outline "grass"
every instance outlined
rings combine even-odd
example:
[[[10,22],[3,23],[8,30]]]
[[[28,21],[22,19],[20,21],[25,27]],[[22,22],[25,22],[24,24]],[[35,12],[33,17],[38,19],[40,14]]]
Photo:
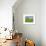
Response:
[[[31,18],[25,18],[25,22],[33,22],[33,19]]]

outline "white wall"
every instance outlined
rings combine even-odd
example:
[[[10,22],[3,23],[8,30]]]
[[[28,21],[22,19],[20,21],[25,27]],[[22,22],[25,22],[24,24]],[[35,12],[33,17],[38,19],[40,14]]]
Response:
[[[36,46],[41,46],[41,0],[23,0],[23,1],[17,8],[15,7],[17,9],[13,9],[14,11],[14,15],[15,23],[14,21],[15,25],[15,29],[19,30],[18,31],[18,32],[22,32],[24,36],[24,38],[26,38],[31,39],[35,41]],[[31,25],[27,24],[28,25],[23,24],[23,14],[34,14],[35,16],[35,24],[34,25],[32,24],[33,25],[29,24]],[[14,6],[16,6],[15,4]]]
[[[46,46],[46,0],[42,0],[41,3],[41,34],[42,46]]]
[[[22,4],[18,6],[16,10],[16,5],[14,5],[13,12],[14,10],[15,19],[14,17],[15,21],[14,24],[15,22],[15,27],[18,31],[23,33],[25,38],[28,37],[26,38],[35,40],[35,42],[36,46],[42,46],[46,46],[46,0],[22,0],[25,2],[20,3]],[[24,25],[23,22],[23,14],[32,14],[30,13],[35,14],[36,20],[36,21],[35,25]],[[40,44],[41,44],[42,45],[40,45]]]
[[[17,0],[0,0],[0,27],[3,27],[1,26],[9,28],[10,30],[12,27],[12,7],[16,1]]]

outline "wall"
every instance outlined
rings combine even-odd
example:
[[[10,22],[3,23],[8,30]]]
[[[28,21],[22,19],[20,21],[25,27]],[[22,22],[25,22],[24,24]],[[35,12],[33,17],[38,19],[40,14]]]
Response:
[[[15,0],[0,0],[0,27],[6,27],[10,29],[12,28],[12,8],[13,4],[17,1]]]
[[[18,32],[22,32],[23,33],[23,37],[29,39],[34,40],[36,45],[37,46],[41,46],[41,0],[23,0],[23,2],[16,8],[17,7],[13,8],[14,14],[15,23],[14,21],[15,27],[16,30],[17,28]],[[31,25],[27,24],[23,24],[23,15],[25,14],[34,14],[35,16],[35,24],[34,25],[32,24],[33,25],[29,24]],[[16,6],[15,4],[14,6]]]
[[[42,0],[41,3],[41,36],[42,46],[46,46],[46,0]]]

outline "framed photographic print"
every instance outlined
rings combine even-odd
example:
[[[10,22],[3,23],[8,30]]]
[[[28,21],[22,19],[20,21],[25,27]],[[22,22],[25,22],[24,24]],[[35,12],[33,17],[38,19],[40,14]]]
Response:
[[[31,14],[24,14],[23,17],[23,24],[35,24],[35,15]]]

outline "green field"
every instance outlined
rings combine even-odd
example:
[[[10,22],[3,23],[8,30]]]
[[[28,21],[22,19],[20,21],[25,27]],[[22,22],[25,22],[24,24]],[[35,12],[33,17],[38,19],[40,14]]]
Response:
[[[25,22],[33,22],[33,18],[25,18]]]

